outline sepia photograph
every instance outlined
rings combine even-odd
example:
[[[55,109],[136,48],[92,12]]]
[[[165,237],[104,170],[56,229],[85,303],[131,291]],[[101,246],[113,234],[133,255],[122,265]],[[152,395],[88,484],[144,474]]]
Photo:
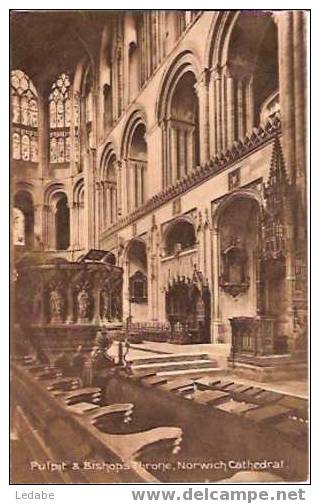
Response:
[[[308,196],[309,10],[17,10],[10,10],[10,227],[11,234],[10,333],[10,483],[14,485],[131,484],[281,484],[309,482],[309,417]]]

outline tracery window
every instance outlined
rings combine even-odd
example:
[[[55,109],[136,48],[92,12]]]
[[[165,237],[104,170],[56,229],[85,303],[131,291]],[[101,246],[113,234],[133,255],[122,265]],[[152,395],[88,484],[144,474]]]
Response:
[[[70,161],[70,135],[71,113],[70,79],[70,78],[66,73],[62,73],[54,83],[52,86],[49,98],[50,130],[50,163],[61,163]]]
[[[21,70],[14,70],[11,74],[11,88],[12,110],[12,155],[14,159],[21,159],[25,161],[38,162],[38,101],[36,89],[29,77]]]

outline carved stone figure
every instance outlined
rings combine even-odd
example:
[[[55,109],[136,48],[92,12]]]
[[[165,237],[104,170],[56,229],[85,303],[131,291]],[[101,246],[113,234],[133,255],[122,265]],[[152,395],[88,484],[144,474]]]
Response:
[[[86,288],[82,287],[77,296],[78,308],[78,319],[83,320],[87,319],[89,315],[90,301],[90,297],[88,292]]]
[[[64,305],[64,301],[63,296],[61,291],[58,287],[54,287],[50,292],[49,296],[50,312],[51,322],[61,322],[63,317]]]

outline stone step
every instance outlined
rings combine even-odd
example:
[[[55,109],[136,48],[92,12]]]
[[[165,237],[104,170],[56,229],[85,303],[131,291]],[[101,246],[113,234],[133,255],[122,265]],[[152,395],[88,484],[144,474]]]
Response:
[[[194,368],[179,370],[166,371],[158,372],[157,376],[165,378],[168,377],[189,376],[189,377],[197,379],[201,376],[216,376],[216,375],[220,376],[227,373],[227,371],[221,368],[211,367],[205,368]]]
[[[187,360],[175,362],[160,362],[149,364],[145,364],[133,365],[131,369],[134,374],[148,370],[156,372],[167,371],[174,371],[193,368],[194,369],[213,368],[215,363],[208,359],[206,360]]]
[[[207,353],[182,353],[180,354],[169,354],[153,355],[149,357],[143,357],[135,358],[131,361],[133,366],[139,365],[160,363],[163,362],[173,362],[188,361],[197,360],[195,361],[204,360],[210,359]]]

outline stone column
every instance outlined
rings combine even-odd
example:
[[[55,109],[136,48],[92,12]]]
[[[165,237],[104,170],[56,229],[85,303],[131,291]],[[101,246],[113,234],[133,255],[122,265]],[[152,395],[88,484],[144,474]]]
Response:
[[[214,83],[215,81],[215,105],[216,115],[215,113],[216,121],[216,153],[219,155],[222,151],[223,147],[222,136],[223,125],[222,120],[222,105],[221,82],[221,73],[219,69],[216,69],[215,72]]]
[[[246,83],[246,89],[245,87],[246,93],[246,129],[245,133],[249,135],[252,131],[254,126],[254,106],[253,85],[253,78],[252,76],[247,78]]]
[[[36,249],[40,249],[40,250],[44,248],[45,238],[45,206],[41,204],[38,204],[34,205],[34,248]]]
[[[179,145],[179,168],[180,178],[184,177],[184,176],[186,172],[186,167],[185,144],[185,136],[186,132],[185,129],[180,128],[179,133],[178,139]]]
[[[217,132],[216,119],[216,106],[215,83],[215,73],[213,69],[211,69],[209,87],[209,105],[208,103],[209,109],[208,115],[209,141],[209,157],[212,158],[216,155],[216,136]]]
[[[142,179],[143,165],[139,163],[138,162],[136,168],[137,186],[137,199],[138,207],[142,205]]]
[[[72,208],[72,210],[70,222],[73,221],[72,231],[73,229],[72,238],[72,242],[75,249],[80,248],[79,231],[80,224],[79,219],[79,204],[78,202],[74,202]]]
[[[170,140],[171,162],[171,184],[175,184],[177,180],[177,161],[178,163],[177,156],[177,131],[170,120]]]
[[[232,75],[231,77],[230,69],[226,66],[224,70],[226,84],[226,117],[227,121],[226,148],[230,149],[232,146],[235,139],[235,111],[234,88],[234,81]]]
[[[306,224],[306,135],[307,128],[306,121],[306,51],[305,28],[305,12],[301,11],[292,11],[293,21],[293,50],[294,80],[295,102],[295,137],[296,159],[296,183],[297,189],[301,203],[301,208],[299,214],[301,220],[298,225],[299,227],[299,242],[306,242],[306,234],[305,230]]]
[[[70,248],[72,249],[76,249],[75,232],[76,232],[75,227],[75,203],[73,202],[71,202],[69,206],[69,212],[70,232]]]
[[[243,91],[243,82],[240,78],[237,82],[237,111],[238,133],[238,139],[242,140],[245,136],[244,117]]]
[[[136,163],[132,161],[131,161],[129,165],[129,188],[128,186],[129,194],[129,203],[130,201],[129,207],[129,211],[132,212],[136,207],[136,189],[137,191],[136,184]]]
[[[127,192],[127,162],[124,160],[119,160],[118,163],[119,168],[121,171],[120,178],[119,183],[120,181],[120,186],[118,187],[119,197],[121,204],[121,216],[122,216],[126,215],[128,211]]]
[[[199,80],[195,86],[198,97],[199,111],[199,130],[200,164],[203,165],[208,161],[210,156],[209,149],[209,105],[208,84],[208,80],[209,75],[206,70],[200,75]]]
[[[54,250],[56,249],[56,221],[55,223],[56,215],[56,208],[54,208],[48,207],[48,243],[49,249]]]
[[[129,289],[129,278],[130,274],[129,267],[129,262],[127,259],[124,261],[123,268],[123,322],[126,323],[128,317],[131,315],[130,310]]]
[[[120,217],[122,216],[122,211],[123,213],[122,206],[122,166],[121,162],[117,162],[117,184],[116,188],[117,200],[117,213],[116,220]]]
[[[288,175],[290,180],[295,180],[295,105],[294,82],[294,69],[293,64],[294,60],[293,31],[293,11],[282,11],[276,14],[276,18],[278,29],[278,53],[279,75],[279,85],[280,107],[283,136],[283,148],[286,167]]]
[[[186,173],[190,173],[195,166],[194,149],[194,127],[187,129],[186,136],[188,137],[186,138],[187,148],[186,147],[187,152],[186,165]]]
[[[227,82],[226,71],[226,67],[222,68],[221,83],[221,119],[222,141],[222,151],[224,152],[227,148],[227,140],[228,142],[227,133],[227,91],[226,87]]]
[[[40,179],[48,175],[49,155],[49,111],[48,98],[46,94],[39,94],[38,97],[38,175]]]
[[[162,189],[166,187],[170,184],[169,172],[170,162],[170,157],[168,154],[169,149],[168,134],[168,128],[166,120],[164,119],[161,123],[161,136],[162,158]]]
[[[85,214],[84,203],[80,202],[78,211],[79,229],[78,233],[79,235],[79,246],[81,249],[85,248],[85,228],[84,224],[85,220]]]
[[[76,98],[73,92],[71,93],[70,104],[71,109],[70,112],[70,162],[69,160],[70,166],[70,170],[72,176],[76,173],[75,154],[76,153],[75,148],[75,102]]]
[[[218,343],[219,339],[220,329],[222,324],[221,319],[220,308],[219,267],[219,259],[220,253],[218,228],[214,227],[211,234],[212,252],[212,299],[212,333],[211,337],[213,343]]]

